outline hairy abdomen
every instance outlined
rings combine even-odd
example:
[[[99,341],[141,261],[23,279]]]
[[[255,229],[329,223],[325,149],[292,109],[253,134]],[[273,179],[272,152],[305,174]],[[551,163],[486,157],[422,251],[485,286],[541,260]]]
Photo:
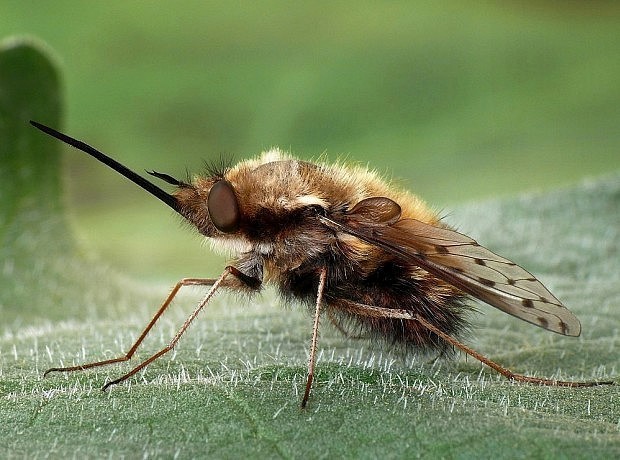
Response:
[[[410,311],[420,315],[438,328],[452,336],[458,336],[467,328],[466,315],[470,309],[465,303],[466,297],[458,290],[415,266],[396,260],[388,260],[363,277],[357,270],[343,270],[341,266],[329,268],[324,294],[323,309],[339,329],[351,336],[367,336],[410,351],[429,351],[435,349],[443,350],[448,344],[415,320],[397,319],[381,316],[376,310],[364,309],[364,305],[379,307],[386,310],[394,309]],[[315,305],[318,282],[317,270],[301,270],[285,274],[279,288],[285,297],[303,302],[311,308]],[[358,304],[353,309],[351,303]]]

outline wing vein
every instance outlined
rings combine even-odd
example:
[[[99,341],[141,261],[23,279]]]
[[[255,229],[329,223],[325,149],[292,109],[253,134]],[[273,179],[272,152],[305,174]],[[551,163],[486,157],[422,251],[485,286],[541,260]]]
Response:
[[[390,225],[379,225],[367,222],[360,216],[351,213],[341,222],[327,216],[319,216],[320,222],[337,232],[344,232],[376,246],[400,258],[411,261],[423,269],[470,295],[514,316],[554,332],[566,335],[579,336],[581,327],[579,321],[549,290],[529,272],[513,262],[498,255],[480,245],[474,240],[453,230],[428,224],[412,219],[402,219]]]

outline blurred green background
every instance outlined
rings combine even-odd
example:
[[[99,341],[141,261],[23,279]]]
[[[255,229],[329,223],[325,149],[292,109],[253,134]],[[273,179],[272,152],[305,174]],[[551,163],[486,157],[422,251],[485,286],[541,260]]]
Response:
[[[620,3],[613,1],[352,2],[189,2],[156,3],[132,1],[84,2],[67,1],[39,2],[4,0],[0,9],[0,37],[16,34],[37,36],[53,49],[66,76],[66,132],[105,151],[138,171],[152,169],[183,177],[189,171],[200,172],[204,162],[226,154],[242,160],[276,144],[308,160],[319,155],[366,163],[392,177],[442,210],[468,200],[557,187],[620,168]],[[142,279],[172,282],[183,276],[215,276],[221,264],[163,205],[82,154],[72,151],[65,154],[67,203],[85,247],[113,265]]]

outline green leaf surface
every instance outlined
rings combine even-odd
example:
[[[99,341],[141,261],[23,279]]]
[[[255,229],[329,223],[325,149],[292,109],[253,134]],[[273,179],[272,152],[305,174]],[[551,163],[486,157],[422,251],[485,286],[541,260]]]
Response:
[[[25,40],[4,43],[0,52],[0,234],[2,238],[0,265],[0,457],[206,457],[409,457],[420,456],[477,458],[518,457],[611,458],[620,456],[620,395],[619,386],[573,389],[512,384],[472,359],[436,360],[401,356],[362,340],[344,338],[325,320],[322,326],[318,372],[308,409],[300,410],[311,325],[310,317],[298,308],[278,305],[271,290],[250,302],[228,293],[220,294],[190,329],[174,352],[161,358],[129,382],[102,393],[100,385],[130,369],[131,363],[78,373],[41,378],[45,368],[117,356],[128,349],[159,304],[169,286],[146,289],[84,256],[74,240],[63,211],[61,196],[60,145],[27,125],[29,118],[60,127],[62,93],[56,68],[42,47]],[[578,339],[556,336],[482,305],[472,319],[475,327],[468,344],[518,372],[569,379],[617,379],[620,313],[620,174],[551,193],[476,204],[455,210],[448,219],[487,246],[532,270],[581,318],[584,333]],[[189,290],[164,317],[139,351],[138,362],[167,344],[202,292]]]

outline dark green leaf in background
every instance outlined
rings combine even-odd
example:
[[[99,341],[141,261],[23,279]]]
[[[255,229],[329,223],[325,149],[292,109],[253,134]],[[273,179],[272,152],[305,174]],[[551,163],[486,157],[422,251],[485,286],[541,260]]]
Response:
[[[60,124],[62,95],[56,67],[41,48],[28,40],[8,39],[1,43],[0,64],[0,170],[1,280],[0,296],[3,319],[5,323],[15,317],[14,313],[29,305],[29,310],[44,313],[53,303],[45,291],[38,288],[47,285],[50,272],[57,278],[62,268],[58,266],[59,257],[68,262],[65,256],[74,250],[62,209],[60,194],[60,146],[33,133],[27,122],[32,118],[46,120],[50,123]],[[33,295],[38,291],[41,295],[40,302]]]
[[[37,132],[28,123],[32,119],[61,127],[63,91],[55,62],[46,47],[32,39],[10,38],[0,43],[0,313],[3,325],[37,319],[53,319],[83,316],[86,309],[99,309],[93,302],[95,298],[112,300],[119,296],[116,288],[104,285],[107,279],[106,270],[92,261],[87,261],[76,245],[64,209],[61,182],[61,144]]]

